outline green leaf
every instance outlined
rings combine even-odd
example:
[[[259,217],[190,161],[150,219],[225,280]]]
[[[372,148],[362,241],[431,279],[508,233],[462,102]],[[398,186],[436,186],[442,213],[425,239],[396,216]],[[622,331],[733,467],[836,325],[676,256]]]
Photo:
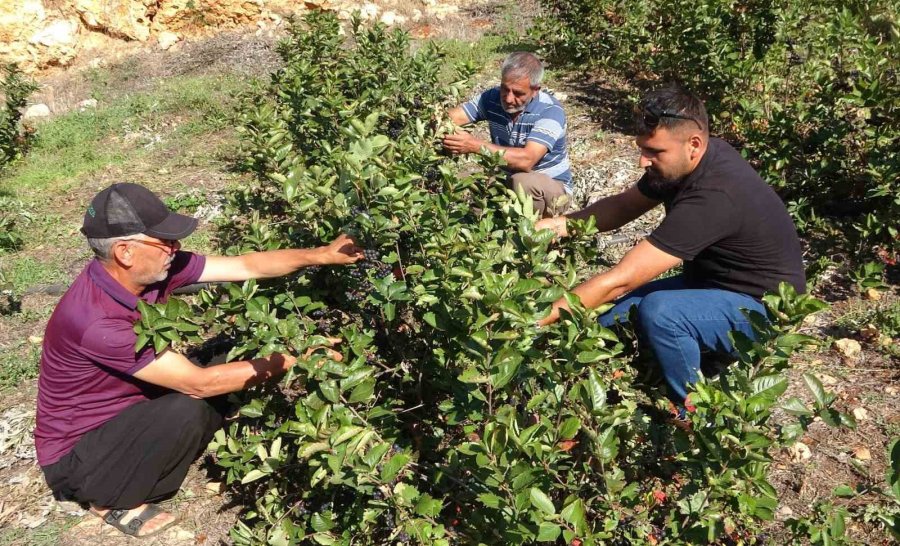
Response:
[[[382,468],[380,476],[383,482],[391,482],[396,478],[398,474],[409,461],[410,457],[406,454],[402,453],[398,453],[393,456],[386,462]]]
[[[570,417],[561,424],[559,431],[559,437],[562,439],[568,440],[574,437],[578,432],[581,426],[581,421],[576,417]]]
[[[900,502],[900,437],[892,441],[888,448],[888,452],[889,466],[887,472],[887,481],[891,488],[896,499]]]
[[[356,403],[365,401],[373,396],[376,382],[375,378],[369,378],[358,385],[353,389],[348,400],[349,403]]]
[[[587,390],[592,412],[598,412],[606,405],[606,387],[600,379],[596,372],[592,370],[589,374],[587,384]]]
[[[832,495],[840,497],[852,497],[856,495],[856,491],[848,485],[842,484],[833,489]]]
[[[333,380],[324,381],[319,384],[319,390],[327,400],[331,402],[336,403],[340,400],[340,392],[336,381]]]
[[[135,350],[136,353],[140,351],[144,346],[148,344],[150,340],[150,336],[145,332],[141,332],[137,337],[136,345]]]
[[[523,359],[523,355],[514,349],[508,347],[501,350],[499,354],[495,357],[493,369],[497,370],[491,376],[491,382],[495,388],[501,388],[507,385],[515,376]]]
[[[439,514],[443,507],[443,503],[439,500],[435,499],[428,494],[422,494],[419,499],[414,509],[415,512],[419,515],[427,517],[434,517]]]
[[[808,388],[813,395],[819,408],[824,408],[827,404],[827,394],[820,380],[815,375],[808,373],[804,373],[803,378]]]
[[[600,449],[597,454],[604,462],[608,462],[614,459],[618,453],[618,438],[615,427],[609,427],[598,435],[598,440]]]
[[[254,469],[247,473],[241,480],[241,484],[245,484],[250,483],[259,479],[266,476],[266,474],[260,470]]]
[[[328,531],[334,527],[334,523],[333,518],[330,512],[313,514],[310,522],[313,529],[317,532],[324,532]]]
[[[154,351],[156,354],[160,354],[169,346],[170,342],[169,340],[162,336],[157,336],[153,338]]]
[[[574,528],[577,534],[584,534],[586,527],[585,512],[584,505],[581,499],[577,499],[565,506],[561,514],[564,521]]]
[[[813,416],[813,411],[806,407],[800,399],[796,397],[791,397],[782,405],[782,409],[796,416]]]
[[[478,495],[479,501],[487,507],[492,508],[499,508],[502,502],[501,498],[493,494],[487,493],[482,493]]]
[[[559,536],[561,532],[561,529],[559,525],[549,522],[542,522],[539,527],[538,535],[535,539],[539,542],[551,542],[556,540]]]
[[[530,491],[530,499],[533,506],[547,515],[554,515],[556,512],[553,503],[549,497],[537,487],[532,487]]]

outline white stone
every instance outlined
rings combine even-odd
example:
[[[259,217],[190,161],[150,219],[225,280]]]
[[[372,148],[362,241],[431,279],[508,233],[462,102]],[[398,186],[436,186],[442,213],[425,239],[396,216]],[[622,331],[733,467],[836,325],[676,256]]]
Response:
[[[793,510],[789,507],[785,505],[780,507],[777,512],[782,518],[787,518],[792,516],[793,514]]]
[[[861,346],[858,341],[848,338],[841,339],[834,342],[835,346],[843,356],[849,359],[854,359],[858,358],[861,352]]]
[[[803,462],[810,459],[812,455],[810,449],[807,445],[802,442],[798,441],[788,449],[792,462]]]
[[[35,104],[28,107],[23,114],[23,119],[31,119],[47,117],[51,114],[49,107],[46,104],[41,103]]]
[[[379,8],[376,4],[372,3],[365,3],[360,9],[360,17],[364,20],[373,20],[377,17],[379,12]]]
[[[866,409],[861,407],[857,407],[853,411],[854,418],[858,421],[863,421],[868,420],[868,413]]]
[[[392,11],[386,11],[382,13],[380,18],[380,22],[388,26],[390,26],[394,24],[396,16],[396,13]]]
[[[163,50],[168,50],[173,46],[180,41],[180,37],[175,33],[168,31],[161,31],[157,37],[158,47]]]
[[[78,106],[79,110],[83,111],[89,109],[97,108],[98,102],[96,99],[90,98],[92,99],[86,99],[79,102],[77,106]]]
[[[66,20],[59,19],[53,21],[33,35],[30,40],[31,43],[48,47],[61,46],[67,46],[73,44],[75,40],[75,35],[78,28],[76,23]]]

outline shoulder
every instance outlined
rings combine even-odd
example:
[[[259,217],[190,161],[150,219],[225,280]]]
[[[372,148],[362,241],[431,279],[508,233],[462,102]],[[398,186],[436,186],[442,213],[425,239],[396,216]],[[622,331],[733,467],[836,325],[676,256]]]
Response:
[[[481,92],[478,96],[478,100],[485,102],[491,103],[495,103],[499,104],[500,100],[500,91],[499,87],[492,87]]]
[[[535,99],[536,103],[533,112],[542,118],[553,119],[559,121],[565,120],[565,112],[560,102],[554,97],[544,91],[540,91],[538,95]]]

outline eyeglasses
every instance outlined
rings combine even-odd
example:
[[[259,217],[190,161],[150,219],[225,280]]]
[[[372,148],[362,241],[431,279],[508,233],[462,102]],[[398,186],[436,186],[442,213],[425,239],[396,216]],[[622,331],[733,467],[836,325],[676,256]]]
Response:
[[[639,105],[635,108],[641,113],[642,121],[645,126],[650,129],[654,129],[659,125],[660,119],[664,117],[677,119],[688,120],[695,122],[700,130],[704,130],[701,124],[696,118],[659,108],[655,105],[650,104],[646,105]]]
[[[179,240],[162,240],[159,242],[141,239],[123,239],[123,241],[136,242],[161,249],[170,254],[172,254],[182,246]]]

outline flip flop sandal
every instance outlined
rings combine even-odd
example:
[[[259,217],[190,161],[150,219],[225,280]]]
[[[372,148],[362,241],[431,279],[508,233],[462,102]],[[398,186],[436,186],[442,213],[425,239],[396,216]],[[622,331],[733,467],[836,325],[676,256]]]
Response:
[[[124,516],[128,514],[129,510],[111,510],[102,518],[106,523],[111,525],[126,535],[142,538],[153,536],[175,524],[176,519],[151,532],[141,535],[138,534],[145,523],[148,522],[158,515],[164,512],[162,508],[155,504],[148,504],[146,508],[137,516],[131,519],[127,524],[123,524],[121,521]]]

